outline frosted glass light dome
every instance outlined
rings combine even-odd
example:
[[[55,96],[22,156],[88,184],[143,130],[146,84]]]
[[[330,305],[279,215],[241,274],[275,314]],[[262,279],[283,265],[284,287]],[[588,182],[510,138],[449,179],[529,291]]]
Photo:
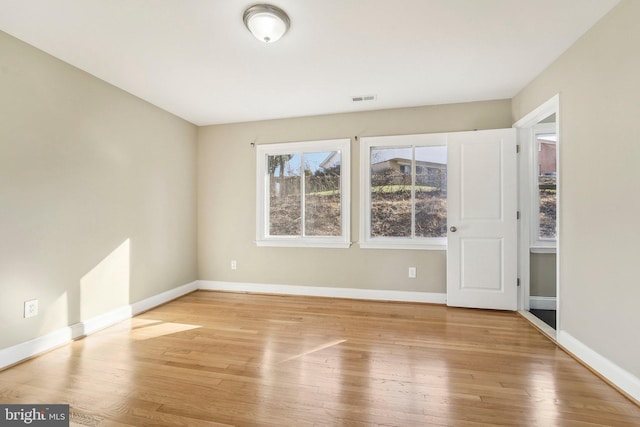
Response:
[[[248,8],[244,13],[243,20],[246,26],[253,35],[259,40],[266,43],[272,43],[280,39],[286,33],[290,26],[290,20],[286,13],[278,7],[266,4],[258,4]]]

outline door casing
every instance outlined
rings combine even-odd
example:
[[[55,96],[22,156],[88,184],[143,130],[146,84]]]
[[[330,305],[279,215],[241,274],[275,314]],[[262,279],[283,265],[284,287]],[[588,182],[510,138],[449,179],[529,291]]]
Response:
[[[556,162],[558,170],[556,180],[556,209],[557,215],[556,222],[556,332],[561,326],[561,261],[560,257],[561,233],[561,222],[560,218],[561,206],[561,171],[560,154],[561,150],[560,115],[560,94],[556,94],[548,100],[515,123],[513,127],[517,129],[518,143],[522,148],[519,160],[519,194],[518,199],[520,215],[520,223],[518,229],[518,273],[521,285],[518,289],[518,309],[528,314],[530,307],[529,299],[530,291],[530,279],[531,213],[531,196],[530,192],[531,168],[530,155],[522,155],[528,151],[524,148],[530,147],[532,143],[533,127],[548,116],[556,113],[556,131],[557,139]],[[525,316],[530,320],[535,321],[531,316]]]

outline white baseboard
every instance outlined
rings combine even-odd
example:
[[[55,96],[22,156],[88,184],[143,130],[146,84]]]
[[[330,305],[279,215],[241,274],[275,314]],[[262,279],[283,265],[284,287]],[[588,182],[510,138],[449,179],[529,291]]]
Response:
[[[524,310],[520,310],[519,313],[521,315],[536,327],[544,334],[548,336],[553,342],[557,342],[556,330],[534,315],[528,311]]]
[[[575,338],[565,331],[558,331],[557,336],[558,343],[571,353],[582,361],[592,369],[597,372],[613,384],[638,402],[640,402],[640,379],[590,348]]]
[[[74,339],[90,334],[160,305],[198,289],[210,290],[312,296],[390,301],[446,304],[446,293],[436,293],[401,291],[285,285],[207,281],[200,280],[176,288],[87,320],[59,329],[48,334],[14,346],[0,350],[0,369],[14,364],[67,343]],[[564,331],[557,331],[557,342],[620,389],[636,400],[640,402],[640,379],[599,354]],[[530,297],[531,308],[555,309],[555,297]]]
[[[0,349],[0,369],[14,364],[65,344],[73,340],[105,328],[127,319],[135,315],[167,302],[198,289],[197,281],[181,286],[132,304],[114,310],[54,331],[50,333],[5,349]]]
[[[556,297],[531,296],[530,295],[529,301],[531,309],[550,310],[556,310],[557,305],[556,301]]]
[[[198,289],[298,295],[396,301],[422,302],[444,304],[446,300],[446,294],[396,291],[355,289],[351,288],[331,288],[302,286],[220,282],[212,281],[195,281],[193,282],[103,314],[57,330],[37,338],[0,350],[0,369],[14,364],[65,344],[73,340],[100,330],[184,295]]]
[[[198,283],[198,288],[204,290],[209,290],[277,294],[342,298],[386,301],[413,302],[444,304],[446,303],[446,293],[436,293],[366,289],[325,287],[286,285],[209,281],[200,280]]]
[[[180,297],[194,291],[198,290],[198,281],[195,281],[188,284],[166,291],[162,293],[145,299],[135,303],[130,306],[132,310],[132,315],[134,316],[148,310]]]

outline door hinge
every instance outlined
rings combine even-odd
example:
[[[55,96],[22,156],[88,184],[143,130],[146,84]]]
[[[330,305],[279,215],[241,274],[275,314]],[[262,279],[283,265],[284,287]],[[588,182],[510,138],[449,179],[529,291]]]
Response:
[[[517,211],[516,217],[518,221],[520,218],[520,211]]]
[[[518,143],[516,146],[516,153],[520,153],[520,146]]]
[[[517,287],[520,287],[520,280],[521,279],[517,278]]]

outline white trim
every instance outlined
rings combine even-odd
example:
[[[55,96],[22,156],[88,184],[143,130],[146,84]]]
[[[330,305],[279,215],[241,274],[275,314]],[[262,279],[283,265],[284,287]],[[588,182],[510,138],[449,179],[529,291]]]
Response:
[[[257,247],[308,247],[331,248],[349,248],[351,244],[351,233],[350,229],[351,219],[350,209],[351,205],[350,195],[351,185],[351,138],[346,138],[328,140],[306,141],[258,145],[256,152],[256,238],[255,242]],[[305,223],[303,219],[302,223],[301,235],[293,236],[273,236],[269,234],[269,185],[267,161],[267,155],[300,155],[303,162],[305,153],[325,152],[340,152],[341,159],[340,186],[340,204],[341,231],[339,236],[305,236]],[[301,191],[304,195],[304,170],[305,165],[301,165],[300,175],[301,183]],[[301,196],[301,218],[305,218],[305,208],[304,197]]]
[[[562,282],[561,271],[560,247],[561,225],[561,202],[560,183],[561,179],[560,158],[560,142],[562,138],[560,130],[561,117],[560,108],[560,94],[558,93],[516,122],[513,127],[518,129],[518,143],[522,145],[521,153],[527,153],[531,146],[531,128],[551,114],[556,113],[557,158],[556,163],[558,172],[556,179],[556,210],[557,214],[556,233],[556,291],[559,296]],[[531,213],[530,177],[531,172],[530,155],[520,156],[519,164],[520,168],[520,184],[519,198],[521,217],[519,231],[519,276],[522,284],[519,290],[519,310],[529,310],[530,306],[529,296],[530,290],[530,265],[531,241],[530,231]],[[561,326],[560,302],[558,297],[558,307],[556,319],[556,326],[559,330]]]
[[[556,336],[556,332],[553,328],[543,321],[528,311],[522,310],[518,312],[527,320],[531,323],[545,335],[549,338],[555,343],[557,343]]]
[[[72,332],[71,335],[71,340],[86,336],[113,325],[124,320],[131,318],[133,314],[131,305],[127,305],[103,314],[74,324],[70,326]]]
[[[327,242],[321,238],[310,240],[312,238],[306,237],[307,238],[295,237],[297,238],[283,239],[276,238],[261,240],[256,240],[255,243],[257,247],[285,247],[330,248],[348,248],[351,246],[352,242],[339,242],[327,240]]]
[[[279,294],[390,301],[446,304],[446,293],[439,293],[343,288],[245,283],[198,280],[140,301],[73,325],[59,329],[48,334],[11,347],[0,350],[0,369],[17,363],[70,342],[75,339],[92,333],[199,289],[206,290]],[[640,401],[640,379],[599,354],[564,331],[556,332],[527,311],[520,311],[522,315],[540,329],[553,340],[563,347],[613,384],[633,398]]]
[[[205,290],[240,292],[309,296],[386,301],[411,302],[442,304],[446,304],[446,293],[437,293],[383,290],[307,286],[248,283],[242,283],[215,281],[208,281],[202,280],[198,282],[198,289]]]
[[[401,237],[374,237],[370,236],[371,224],[371,191],[370,187],[371,179],[370,151],[372,147],[383,148],[410,148],[436,146],[446,147],[449,133],[433,133],[427,134],[396,135],[364,137],[360,137],[360,239],[359,244],[361,248],[366,249],[446,250],[447,238]],[[412,207],[412,229],[414,228],[415,214]],[[415,170],[415,158],[412,162],[412,171]],[[412,172],[412,187],[415,179],[415,173]],[[412,198],[414,193],[412,189]]]
[[[14,346],[0,350],[0,369],[1,369],[57,347],[67,343],[73,339],[72,334],[72,327],[66,327],[57,330],[50,333]]]
[[[532,296],[530,296],[529,300],[531,309],[550,310],[557,310],[557,301],[556,297]]]
[[[559,331],[557,335],[557,340],[560,345],[595,371],[604,377],[621,390],[637,401],[640,401],[640,379],[584,344],[565,331]]]
[[[132,304],[111,311],[103,314],[54,331],[50,333],[16,345],[0,350],[0,369],[9,366],[68,343],[73,340],[93,333],[122,321],[191,292],[197,290],[197,281],[181,286]]]
[[[134,316],[163,304],[192,292],[198,290],[198,281],[195,281],[188,284],[169,290],[157,295],[142,300],[131,305],[132,309],[132,315]]]
[[[530,246],[530,253],[538,254],[542,254],[549,253],[553,254],[557,253],[557,251],[555,247],[536,246],[532,246],[531,248]]]
[[[378,241],[375,239],[371,239],[367,242],[359,242],[359,247],[363,249],[394,249],[417,250],[438,250],[447,251],[447,238],[433,238],[428,241],[433,242],[443,241],[444,243],[440,244],[434,243],[423,243],[418,239],[413,239],[400,243],[396,240],[382,239]]]
[[[515,123],[512,126],[516,128],[527,128],[532,127],[555,112],[557,113],[559,109],[560,94],[556,94],[548,100],[533,110]]]
[[[530,211],[530,201],[529,188],[527,184],[530,178],[530,166],[527,153],[529,144],[530,134],[527,129],[518,129],[518,143],[521,148],[518,160],[519,174],[519,186],[518,197],[520,217],[518,228],[518,275],[521,285],[518,289],[518,309],[526,313],[530,308],[529,296],[530,292],[530,235],[529,231]]]

